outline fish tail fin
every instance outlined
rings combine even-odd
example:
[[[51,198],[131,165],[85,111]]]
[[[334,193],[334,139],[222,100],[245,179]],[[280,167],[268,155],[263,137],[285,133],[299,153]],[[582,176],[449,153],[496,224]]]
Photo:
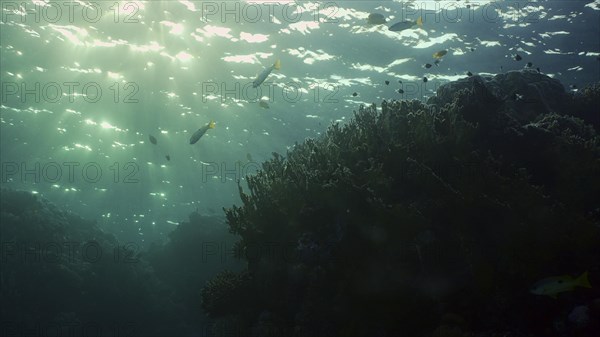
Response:
[[[210,121],[209,125],[208,125],[210,129],[214,129],[216,125],[216,124],[214,121]]]
[[[416,23],[417,25],[422,27],[423,26],[423,22],[422,17],[419,17],[416,21]]]
[[[585,271],[581,276],[577,278],[576,283],[578,285],[582,287],[588,288],[592,288],[592,287],[589,280],[589,275],[588,271]]]
[[[274,69],[279,70],[280,70],[281,64],[280,60],[278,60],[280,59],[276,60],[273,66]]]

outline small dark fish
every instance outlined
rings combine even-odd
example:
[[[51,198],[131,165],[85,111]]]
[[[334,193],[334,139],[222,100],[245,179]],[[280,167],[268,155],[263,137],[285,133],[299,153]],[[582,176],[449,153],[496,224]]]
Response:
[[[154,136],[150,135],[149,134],[149,139],[151,143],[156,145],[157,144],[157,140]]]
[[[210,129],[214,129],[215,127],[215,123],[213,120],[206,125],[196,131],[191,137],[189,142],[191,143],[189,144],[194,144]]]
[[[387,80],[385,82],[386,85],[389,85],[390,82]]]
[[[472,52],[476,51],[475,50],[475,48],[471,47],[470,50]]]
[[[420,17],[415,21],[405,21],[399,22],[389,27],[390,32],[391,31],[400,31],[404,30],[409,29],[416,25],[420,26],[424,25],[421,17]]]
[[[262,108],[267,109],[271,108],[270,107],[267,101],[263,100],[260,100],[259,102],[259,106]]]
[[[578,87],[574,84],[571,84],[570,87],[571,89],[575,89]]]
[[[404,90],[402,89],[398,89],[398,93],[403,94],[404,92]]]
[[[385,16],[379,13],[370,13],[367,20],[369,24],[385,24],[386,22]]]
[[[397,81],[401,84],[403,83],[401,80]]]
[[[533,64],[531,63],[533,62],[529,62],[526,64],[527,68],[531,68]]]
[[[355,92],[351,95],[354,97],[355,97],[359,94],[356,92]]]
[[[470,3],[469,5],[468,3],[466,6],[467,9],[470,9],[471,7]]]
[[[428,63],[427,62],[424,66],[424,68],[428,69],[432,67],[432,65]]]
[[[423,82],[426,82],[424,83],[428,82],[428,81],[427,77],[423,77]]]
[[[514,56],[514,60],[518,61],[522,60],[522,58],[519,54],[515,54]]]
[[[536,69],[538,73],[541,73],[541,71],[539,67],[536,68]]]
[[[166,160],[169,161],[170,161],[171,157],[170,159],[170,155],[166,154],[168,155],[165,155]]]
[[[438,59],[439,60],[435,60],[434,63],[436,66],[439,66],[440,60]]]
[[[503,72],[503,66],[500,66],[500,71]]]
[[[473,75],[469,70],[466,74],[468,75],[466,76],[470,76],[469,77]]]

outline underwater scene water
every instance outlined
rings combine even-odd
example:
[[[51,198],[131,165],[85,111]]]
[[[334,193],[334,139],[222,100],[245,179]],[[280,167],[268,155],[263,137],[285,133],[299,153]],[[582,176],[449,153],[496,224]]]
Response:
[[[538,1],[89,1],[2,1],[0,27],[0,336],[483,336],[599,336],[600,326],[600,0]]]

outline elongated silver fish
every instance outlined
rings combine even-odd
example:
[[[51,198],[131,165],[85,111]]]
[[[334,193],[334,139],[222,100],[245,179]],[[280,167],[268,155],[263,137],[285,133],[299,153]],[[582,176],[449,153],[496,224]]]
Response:
[[[253,88],[255,88],[261,85],[266,79],[273,69],[279,70],[280,68],[280,60],[278,60],[270,67],[265,68],[256,78],[253,82]]]
[[[191,137],[189,142],[191,143],[189,144],[194,144],[210,129],[214,129],[215,127],[215,123],[213,120],[206,125],[196,131]]]

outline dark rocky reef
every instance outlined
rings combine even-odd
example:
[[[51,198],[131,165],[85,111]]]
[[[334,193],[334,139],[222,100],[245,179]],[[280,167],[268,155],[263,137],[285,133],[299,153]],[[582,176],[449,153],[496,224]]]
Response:
[[[545,75],[525,71],[499,75],[493,78],[473,77],[443,86],[427,105],[417,101],[384,101],[380,106],[361,107],[348,125],[331,125],[323,137],[298,144],[284,156],[275,153],[256,175],[248,177],[248,193],[239,188],[243,205],[225,210],[230,230],[241,237],[235,251],[248,262],[248,269],[240,274],[230,273],[220,275],[203,290],[203,306],[215,320],[215,335],[227,328],[244,335],[267,336],[551,336],[566,335],[589,336],[599,326],[589,322],[574,328],[568,314],[582,305],[597,313],[593,299],[600,297],[599,287],[564,293],[556,300],[531,294],[528,287],[540,279],[553,275],[578,274],[588,269],[593,285],[600,279],[600,210],[596,201],[600,191],[600,140],[591,122],[569,113],[569,105],[587,106],[598,100],[598,89],[591,89],[578,98],[565,93],[561,84]],[[515,92],[530,100],[526,103],[511,98]]]
[[[568,107],[569,97],[561,83],[557,80],[532,70],[514,71],[499,74],[493,77],[476,75],[443,85],[438,88],[437,95],[429,99],[427,103],[442,106],[453,102],[457,93],[462,90],[479,90],[480,101],[484,99],[486,94],[490,102],[496,102],[503,105],[504,112],[522,124],[530,122],[541,114],[562,112]]]
[[[100,336],[113,336],[117,330],[121,335],[165,336],[172,328],[165,329],[165,322],[177,326],[184,322],[175,313],[176,305],[165,297],[165,287],[160,284],[146,261],[140,258],[134,245],[119,244],[115,238],[99,229],[95,223],[59,209],[44,199],[30,193],[2,189],[0,193],[0,238],[2,245],[2,274],[1,303],[2,329],[8,335],[82,335],[90,333]]]
[[[226,267],[237,270],[236,264],[224,262],[225,244],[231,249],[233,237],[228,234],[222,218],[204,217],[192,212],[188,221],[182,223],[170,235],[170,240],[164,245],[155,244],[149,252],[143,252],[134,242],[119,242],[111,235],[102,231],[95,223],[61,210],[41,197],[25,192],[1,189],[0,194],[0,241],[1,245],[0,310],[2,335],[13,336],[170,336],[199,335],[206,323],[201,307],[200,286]]]
[[[596,133],[600,133],[600,82],[592,85],[585,87],[581,90],[577,91],[573,96],[573,104],[569,108],[570,114],[581,119],[595,127]]]
[[[198,321],[198,317],[204,316],[201,306],[201,291],[197,284],[204,284],[224,269],[238,271],[243,268],[243,264],[233,256],[232,251],[237,238],[226,231],[223,217],[205,216],[193,211],[189,216],[189,221],[181,222],[175,230],[169,234],[169,241],[165,244],[152,244],[148,252],[144,252],[144,258],[148,260],[158,278],[172,290],[171,300],[182,305],[181,314],[189,322]]]
[[[542,115],[552,113],[577,117],[594,127],[597,133],[600,131],[600,83],[593,84],[583,88],[574,93],[567,93],[560,81],[533,70],[523,70],[498,74],[492,77],[475,75],[442,85],[438,88],[436,96],[430,97],[426,104],[435,105],[440,107],[453,103],[458,93],[463,90],[474,90],[479,91],[480,101],[484,103],[487,98],[489,104],[498,104],[503,112],[521,125],[533,122]],[[469,116],[465,116],[468,121]]]

